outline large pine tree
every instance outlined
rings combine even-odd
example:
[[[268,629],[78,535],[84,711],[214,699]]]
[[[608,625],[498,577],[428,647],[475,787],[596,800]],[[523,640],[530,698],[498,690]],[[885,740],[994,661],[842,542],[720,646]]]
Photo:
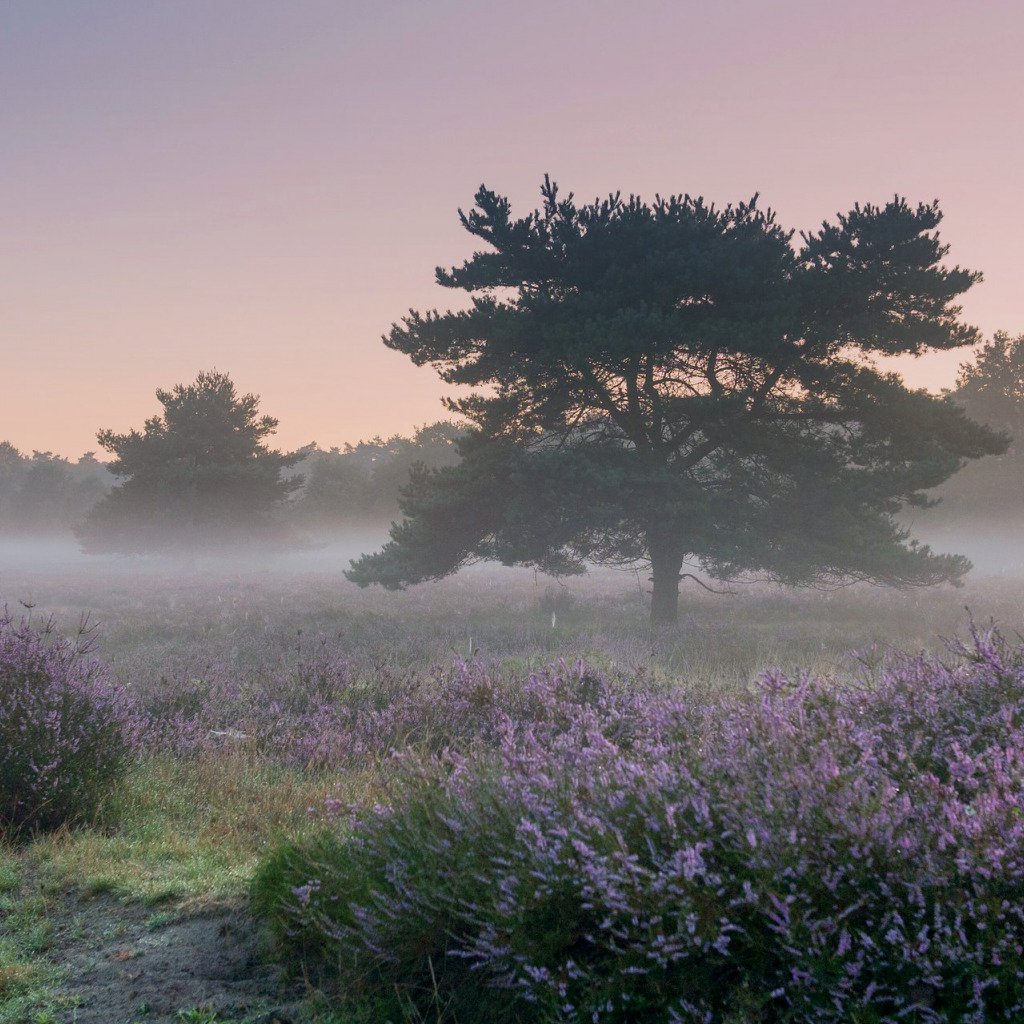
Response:
[[[545,178],[542,209],[516,219],[507,200],[482,186],[461,224],[487,247],[456,268],[437,270],[437,283],[472,295],[468,310],[410,314],[385,337],[386,345],[437,369],[444,381],[483,389],[449,405],[471,423],[457,467],[413,474],[390,544],[352,564],[350,579],[393,587],[442,577],[475,558],[579,572],[587,562],[650,563],[653,576],[652,622],[675,622],[682,566],[690,561],[720,580],[749,574],[799,585],[864,580],[911,586],[959,579],[970,566],[961,556],[936,555],[910,540],[893,518],[904,504],[925,504],[925,494],[970,459],[1003,449],[1004,438],[970,420],[952,401],[907,388],[898,376],[877,368],[874,358],[972,345],[977,331],[963,323],[957,299],[980,275],[942,264],[948,250],[935,232],[942,216],[937,203],[913,206],[898,197],[884,206],[860,206],[798,240],[754,200],[722,209],[688,196],[644,200],[618,196],[581,206]]]

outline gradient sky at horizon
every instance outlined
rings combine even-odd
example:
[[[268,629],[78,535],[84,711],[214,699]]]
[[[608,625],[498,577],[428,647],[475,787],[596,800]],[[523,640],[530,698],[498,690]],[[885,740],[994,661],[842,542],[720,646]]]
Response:
[[[984,330],[1024,331],[1024,303],[1019,296],[1024,212],[1018,193],[1024,159],[1024,5],[1018,2],[665,0],[475,3],[464,0],[347,3],[336,0],[9,0],[0,7],[0,440],[73,456],[94,448],[97,428],[127,429],[157,411],[153,391],[216,366],[262,397],[264,410],[280,418],[280,445],[330,445],[409,429],[442,416],[435,374],[384,348],[379,335],[406,311],[459,300],[433,284],[433,266],[458,262],[473,250],[455,217],[482,181],[531,209],[545,171],[583,199],[612,191],[702,194],[722,204],[759,192],[787,226],[807,230],[860,201],[941,199],[952,262],[982,270],[986,279],[965,298],[966,315]],[[936,388],[949,385],[965,352],[901,363],[910,383]]]

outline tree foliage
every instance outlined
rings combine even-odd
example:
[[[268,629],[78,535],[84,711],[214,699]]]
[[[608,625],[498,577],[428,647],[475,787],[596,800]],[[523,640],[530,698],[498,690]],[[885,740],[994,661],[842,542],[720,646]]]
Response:
[[[722,580],[751,574],[801,585],[862,580],[918,586],[960,578],[970,565],[961,557],[936,555],[911,541],[893,518],[904,504],[925,504],[927,493],[971,459],[1003,449],[1003,438],[973,421],[950,399],[908,389],[897,375],[878,369],[875,358],[972,345],[978,333],[962,322],[958,299],[980,276],[945,264],[938,203],[913,206],[898,196],[883,206],[862,205],[798,239],[754,200],[720,208],[689,196],[656,197],[652,203],[618,194],[581,206],[545,178],[540,209],[516,219],[507,199],[482,186],[472,211],[460,214],[463,227],[486,247],[459,266],[437,270],[438,284],[470,294],[468,309],[410,314],[384,337],[386,345],[436,369],[445,382],[481,389],[448,404],[471,424],[457,466],[413,474],[390,544],[353,564],[351,579],[394,587],[444,576],[473,559],[490,558],[561,572],[581,571],[586,562],[649,562],[653,567],[655,620],[674,620],[681,566],[691,560]]]
[[[178,546],[195,549],[225,542],[281,540],[281,526],[277,514],[286,498],[301,485],[301,479],[283,475],[299,456],[270,449],[265,441],[276,431],[278,420],[259,413],[259,396],[238,393],[228,374],[204,371],[194,382],[155,392],[163,411],[145,422],[143,430],[120,434],[104,429],[97,434],[100,446],[114,457],[108,469],[123,481],[93,510],[79,534],[85,551],[143,552]]]

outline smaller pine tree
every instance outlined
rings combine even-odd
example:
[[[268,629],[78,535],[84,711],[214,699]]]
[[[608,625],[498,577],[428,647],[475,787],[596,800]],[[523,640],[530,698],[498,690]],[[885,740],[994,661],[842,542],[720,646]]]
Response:
[[[103,429],[96,436],[101,447],[115,457],[108,467],[122,481],[95,507],[78,534],[85,552],[142,553],[180,547],[197,551],[223,544],[281,542],[286,538],[278,513],[288,496],[301,485],[301,476],[285,477],[285,471],[299,459],[299,453],[285,453],[269,448],[266,441],[279,425],[275,418],[259,414],[259,396],[239,393],[229,375],[215,371],[200,373],[194,382],[155,392],[164,411],[146,421],[143,430],[120,434]]]

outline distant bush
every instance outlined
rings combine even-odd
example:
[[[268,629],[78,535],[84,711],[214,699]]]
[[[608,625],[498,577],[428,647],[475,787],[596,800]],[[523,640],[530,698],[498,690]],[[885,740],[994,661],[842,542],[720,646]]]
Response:
[[[37,629],[4,613],[0,618],[0,831],[45,830],[90,819],[122,774],[134,750],[139,722],[125,693],[105,680],[99,665],[90,658],[87,641],[72,641],[55,634],[50,626]]]
[[[386,805],[354,809],[318,836],[282,847],[264,866],[254,885],[254,901],[289,955],[323,971],[340,1004],[376,1008],[378,1019],[436,1019],[462,1022],[802,1022],[980,1022],[1024,1020],[1024,650],[977,633],[947,663],[925,657],[898,657],[853,685],[767,673],[751,699],[704,706],[607,682],[580,666],[532,676],[522,718],[495,708],[491,739],[468,753],[409,762]]]

